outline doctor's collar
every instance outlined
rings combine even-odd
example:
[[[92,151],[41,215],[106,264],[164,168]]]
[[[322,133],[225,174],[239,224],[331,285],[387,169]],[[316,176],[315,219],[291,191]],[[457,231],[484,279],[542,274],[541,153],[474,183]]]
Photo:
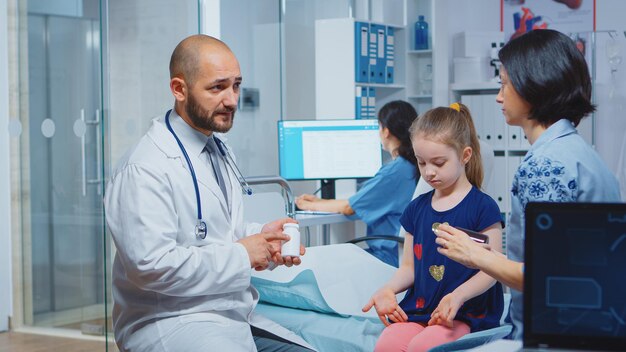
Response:
[[[185,146],[189,154],[190,155],[199,156],[203,151],[209,137],[192,127],[176,112],[175,108],[172,109],[169,119],[172,127]]]

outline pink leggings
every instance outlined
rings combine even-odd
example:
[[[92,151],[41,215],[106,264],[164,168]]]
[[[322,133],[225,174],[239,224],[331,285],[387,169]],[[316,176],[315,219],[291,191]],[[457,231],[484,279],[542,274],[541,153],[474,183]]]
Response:
[[[410,322],[400,323],[394,323],[384,329],[375,346],[375,352],[421,352],[448,342],[454,341],[470,332],[470,327],[465,323],[455,320],[453,329],[441,325],[423,326],[417,323]]]

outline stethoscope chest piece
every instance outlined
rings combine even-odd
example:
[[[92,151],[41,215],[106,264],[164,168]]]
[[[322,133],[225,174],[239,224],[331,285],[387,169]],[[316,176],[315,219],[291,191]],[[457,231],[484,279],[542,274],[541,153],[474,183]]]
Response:
[[[207,227],[205,222],[203,221],[198,221],[198,222],[195,227],[195,234],[197,238],[201,239],[205,239],[207,234]]]

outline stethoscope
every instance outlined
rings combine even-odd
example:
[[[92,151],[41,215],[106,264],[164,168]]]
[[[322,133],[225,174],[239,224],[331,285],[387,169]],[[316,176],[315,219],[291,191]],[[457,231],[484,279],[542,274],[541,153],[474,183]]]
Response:
[[[171,109],[166,112],[165,121],[167,128],[174,137],[184,156],[188,165],[192,178],[195,190],[197,206],[197,223],[195,227],[195,236],[201,239],[206,239],[207,229],[206,223],[202,219],[201,203],[199,189],[195,172],[191,161],[182,143],[172,128],[169,121],[169,117],[172,110]],[[218,138],[213,136],[220,153],[224,159],[225,162],[238,179],[243,194],[252,195],[252,190],[234,161],[231,155],[227,150],[226,145]]]

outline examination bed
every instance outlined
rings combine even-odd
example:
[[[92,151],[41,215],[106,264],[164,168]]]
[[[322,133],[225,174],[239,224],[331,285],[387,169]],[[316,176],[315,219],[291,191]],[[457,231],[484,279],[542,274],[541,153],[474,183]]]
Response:
[[[260,300],[256,311],[288,328],[302,337],[319,351],[373,351],[376,342],[384,327],[378,318],[373,307],[367,314],[361,311],[373,293],[385,283],[397,269],[378,260],[355,244],[335,244],[308,248],[301,265],[289,268],[279,267],[271,271],[254,272],[252,282],[260,293]],[[504,337],[510,332],[510,325],[504,325],[497,328],[470,334],[459,340],[436,348],[431,351],[455,351],[473,347]],[[402,298],[405,293],[400,293],[397,300]]]

